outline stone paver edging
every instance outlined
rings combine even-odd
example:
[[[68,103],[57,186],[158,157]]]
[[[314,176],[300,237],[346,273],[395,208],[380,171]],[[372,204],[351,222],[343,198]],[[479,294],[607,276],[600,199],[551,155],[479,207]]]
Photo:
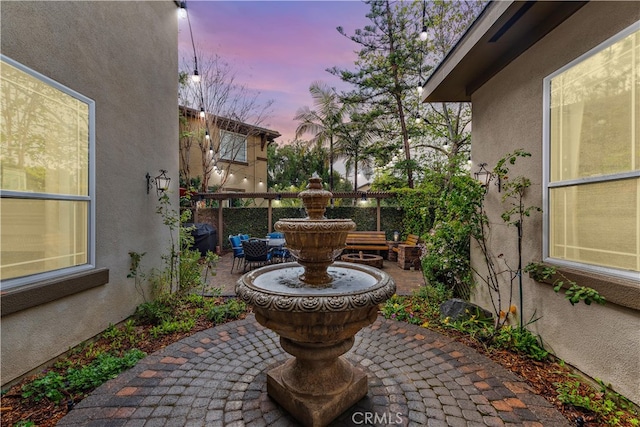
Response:
[[[258,324],[252,315],[245,319],[214,327],[173,344],[143,359],[133,368],[98,388],[59,421],[58,426],[124,426],[128,427],[239,426],[298,426],[296,422],[266,395],[266,371],[290,357],[280,348],[276,334]],[[445,427],[468,426],[570,426],[569,422],[546,400],[534,394],[520,378],[475,351],[445,336],[423,328],[379,317],[375,323],[359,332],[354,347],[345,357],[368,373],[369,381],[369,394],[337,419],[332,426],[440,426]]]

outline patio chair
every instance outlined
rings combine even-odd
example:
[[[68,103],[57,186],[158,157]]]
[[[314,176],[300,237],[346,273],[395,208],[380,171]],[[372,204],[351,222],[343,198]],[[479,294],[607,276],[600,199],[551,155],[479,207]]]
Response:
[[[229,241],[231,245],[233,253],[233,258],[231,270],[232,273],[236,264],[236,260],[238,260],[238,265],[240,264],[240,260],[244,260],[245,255],[243,249],[240,236],[235,236],[229,235]]]
[[[248,266],[250,269],[268,264],[271,260],[272,253],[266,241],[258,239],[249,239],[241,242],[244,253],[244,272]]]

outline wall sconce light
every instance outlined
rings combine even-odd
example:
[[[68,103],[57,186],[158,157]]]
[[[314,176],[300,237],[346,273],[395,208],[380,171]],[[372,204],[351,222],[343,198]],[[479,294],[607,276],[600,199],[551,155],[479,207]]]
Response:
[[[393,234],[393,238],[394,242],[398,242],[399,241],[399,237],[400,233],[398,231],[394,231]]]
[[[171,179],[171,178],[166,175],[167,170],[160,170],[160,175],[156,176],[152,182],[151,177],[148,172],[146,173],[147,187],[147,194],[149,194],[150,188],[155,184],[157,195],[160,196],[167,191],[168,191]]]
[[[485,187],[488,187],[489,183],[496,177],[496,184],[498,187],[498,192],[502,191],[501,190],[501,180],[499,175],[495,175],[490,171],[486,169],[487,163],[480,163],[478,171],[474,172],[474,178],[478,181]]]

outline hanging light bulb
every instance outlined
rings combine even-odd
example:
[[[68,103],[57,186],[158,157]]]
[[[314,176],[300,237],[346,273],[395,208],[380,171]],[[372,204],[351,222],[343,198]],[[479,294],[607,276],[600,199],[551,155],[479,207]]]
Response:
[[[419,36],[419,39],[422,41],[426,41],[428,36],[427,31],[427,26],[425,25],[423,25],[422,30]]]
[[[418,115],[416,115],[415,119],[415,123],[418,124],[420,124],[422,122],[422,118]]]
[[[201,79],[200,75],[199,74],[197,67],[194,71],[193,75],[191,77],[193,82],[195,83],[199,83]]]
[[[201,107],[200,112],[199,114],[200,118],[205,118],[206,114],[204,108],[205,107]]]
[[[181,19],[185,19],[187,16],[186,6],[186,2],[185,1],[181,1],[180,4],[178,11],[178,17]]]
[[[212,157],[214,152],[213,146],[214,145],[210,144],[209,149],[209,153]],[[217,166],[214,166],[214,170],[216,167]]]
[[[421,95],[423,91],[423,87],[420,83],[420,85],[418,85],[417,90],[418,94]]]
[[[205,136],[206,140],[209,140],[210,139],[210,135],[208,129],[205,132]]]

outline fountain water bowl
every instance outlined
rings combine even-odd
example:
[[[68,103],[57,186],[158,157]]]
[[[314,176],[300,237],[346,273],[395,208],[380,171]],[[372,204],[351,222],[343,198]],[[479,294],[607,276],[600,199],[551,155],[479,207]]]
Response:
[[[284,233],[287,246],[298,262],[266,266],[243,275],[236,285],[236,293],[243,300],[252,306],[258,322],[279,334],[281,347],[294,357],[267,372],[267,392],[274,400],[305,426],[325,426],[367,394],[368,386],[366,374],[342,357],[352,346],[357,332],[375,321],[379,305],[395,293],[395,284],[388,274],[371,267],[333,261],[344,249],[347,233],[356,227],[352,220],[328,220],[324,216],[327,201],[332,197],[331,193],[323,190],[320,178],[313,176],[307,190],[300,193],[308,215],[306,219],[285,219],[277,222],[275,228]]]

